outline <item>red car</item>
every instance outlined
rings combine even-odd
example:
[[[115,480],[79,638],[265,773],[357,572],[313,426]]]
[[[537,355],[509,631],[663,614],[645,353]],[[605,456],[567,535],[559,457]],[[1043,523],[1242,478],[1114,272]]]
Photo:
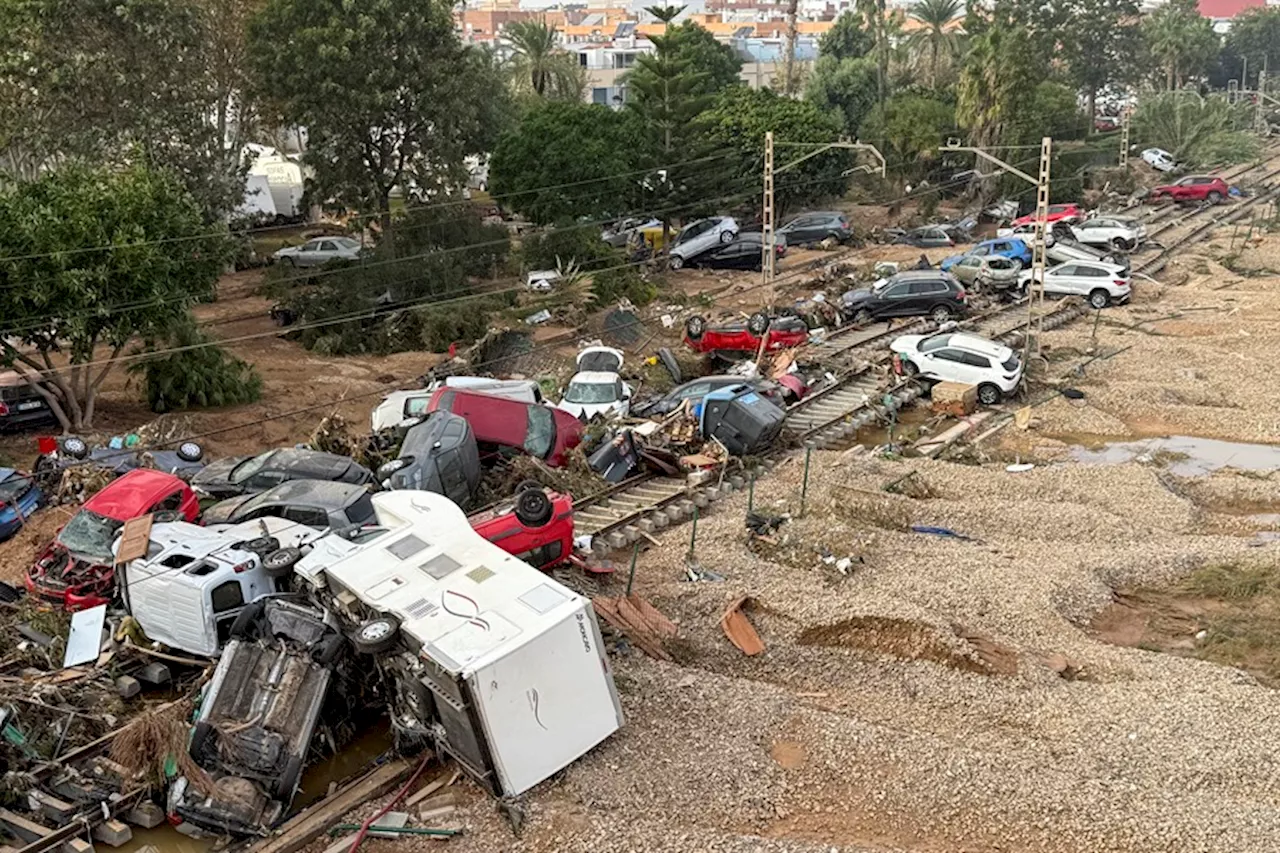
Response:
[[[113,541],[126,521],[152,512],[171,511],[192,522],[199,514],[199,501],[189,486],[176,476],[152,469],[136,469],[111,482],[84,504],[43,551],[27,572],[26,585],[31,594],[73,612],[108,603],[114,595]]]
[[[1084,212],[1077,203],[1055,204],[1048,207],[1046,222],[1051,223],[1064,220],[1084,219]],[[1030,225],[1037,221],[1037,216],[1033,213],[1013,220],[1011,224],[1015,228],[1021,225]]]
[[[1173,184],[1155,187],[1151,191],[1150,197],[1152,201],[1168,198],[1176,202],[1195,201],[1206,201],[1211,204],[1217,204],[1229,195],[1229,186],[1222,178],[1211,176],[1186,176]]]
[[[549,569],[570,560],[573,552],[573,500],[570,495],[544,491],[540,484],[529,481],[519,488],[512,503],[501,505],[490,511],[471,516],[469,520],[474,530],[505,551],[538,568]]]
[[[567,452],[582,442],[584,424],[574,416],[557,408],[477,392],[445,387],[432,394],[426,412],[449,411],[464,418],[470,425],[476,441],[482,445],[513,448],[545,461],[552,467],[562,467],[567,461]]]
[[[733,323],[709,328],[706,319],[700,316],[693,316],[686,321],[684,342],[696,352],[738,352],[755,353],[760,349],[762,335],[767,335],[766,351],[774,351],[798,346],[808,340],[809,330],[802,318],[792,316],[769,319],[764,313],[755,313],[744,323]]]

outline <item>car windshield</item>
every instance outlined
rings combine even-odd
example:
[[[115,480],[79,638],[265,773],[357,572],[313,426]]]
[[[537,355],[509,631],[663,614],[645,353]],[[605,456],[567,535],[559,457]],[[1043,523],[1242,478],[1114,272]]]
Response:
[[[920,342],[918,349],[922,352],[929,352],[947,346],[950,341],[950,335],[943,335],[939,336],[934,336],[926,338]]]
[[[618,399],[617,386],[612,382],[571,382],[566,390],[564,398],[566,402],[578,404],[600,404],[613,403]]]
[[[30,480],[27,476],[20,474],[14,474],[0,482],[0,504],[10,504],[20,499],[30,486]]]
[[[57,536],[57,541],[75,554],[106,562],[112,558],[111,547],[115,533],[123,526],[123,522],[112,519],[86,509],[80,509],[71,519]]]
[[[240,462],[232,469],[229,475],[229,480],[234,484],[239,484],[244,482],[264,468],[275,451],[270,451]]]

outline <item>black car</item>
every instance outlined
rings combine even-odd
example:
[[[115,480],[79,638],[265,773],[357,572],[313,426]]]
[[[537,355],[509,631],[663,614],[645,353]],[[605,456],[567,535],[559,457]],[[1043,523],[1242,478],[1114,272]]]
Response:
[[[0,430],[15,430],[53,422],[57,419],[47,401],[17,371],[0,371]]]
[[[689,381],[675,387],[660,397],[632,406],[631,414],[641,417],[658,417],[672,412],[688,399],[693,406],[701,403],[704,397],[713,391],[736,385],[746,384],[778,406],[784,407],[799,397],[798,388],[794,386],[794,378],[783,384],[769,379],[745,379],[741,376],[727,375],[710,375]]]
[[[346,456],[300,448],[286,448],[268,451],[254,456],[226,458],[209,464],[191,479],[191,485],[198,493],[219,499],[265,491],[286,481],[305,479],[329,481],[365,485],[373,482],[373,473]]]
[[[690,266],[718,269],[731,269],[761,271],[763,264],[763,235],[757,232],[741,233],[736,240],[699,255],[689,261]]]
[[[386,463],[378,469],[378,478],[387,489],[420,489],[444,495],[464,509],[472,500],[480,482],[481,466],[477,445],[471,427],[465,418],[448,412],[438,411],[430,414],[427,419],[407,430],[397,458]]]
[[[373,523],[375,516],[368,488],[364,485],[306,479],[288,481],[258,494],[233,497],[215,504],[204,511],[202,519],[205,524],[233,524],[265,517],[275,517],[321,529],[330,528],[338,529],[354,525],[362,526]]]
[[[860,325],[879,319],[912,316],[927,316],[939,323],[967,312],[967,296],[960,282],[949,273],[938,270],[914,270],[897,273],[876,287],[847,291],[841,298],[841,306],[845,316]]]
[[[842,244],[852,238],[852,231],[847,217],[842,213],[835,211],[805,213],[794,218],[778,229],[778,233],[785,236],[789,245],[801,245],[809,243],[819,243],[830,238]]]

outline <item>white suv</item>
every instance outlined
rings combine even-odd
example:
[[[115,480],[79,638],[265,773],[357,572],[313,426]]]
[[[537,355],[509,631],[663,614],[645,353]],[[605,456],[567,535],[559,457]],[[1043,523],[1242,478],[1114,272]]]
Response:
[[[676,237],[668,251],[670,268],[677,270],[699,255],[722,244],[732,243],[739,231],[738,223],[731,217],[712,217],[693,222],[683,228]]]
[[[909,335],[897,337],[890,346],[901,374],[933,381],[948,381],[976,386],[979,400],[983,405],[994,405],[1017,388],[1023,376],[1023,366],[1012,350],[1005,346],[973,335],[954,333],[942,333],[927,336]]]
[[[1076,239],[1082,243],[1113,248],[1118,251],[1134,251],[1146,236],[1145,228],[1142,224],[1109,217],[1095,217],[1077,225],[1069,226]]]
[[[1044,291],[1046,295],[1076,295],[1086,297],[1092,308],[1101,309],[1115,303],[1128,303],[1132,294],[1130,273],[1126,267],[1117,264],[1100,261],[1071,261],[1046,270],[1045,274]],[[1024,271],[1019,280],[1020,289],[1026,290],[1032,282],[1032,271]]]

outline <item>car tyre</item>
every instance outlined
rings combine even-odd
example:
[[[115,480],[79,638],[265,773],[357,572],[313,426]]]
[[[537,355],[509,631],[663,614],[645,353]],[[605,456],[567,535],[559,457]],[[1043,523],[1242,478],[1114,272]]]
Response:
[[[287,577],[291,574],[294,566],[302,559],[302,552],[297,547],[285,547],[274,551],[262,557],[261,562],[264,573],[269,577],[277,579]]]
[[[287,759],[283,770],[278,778],[274,789],[275,799],[285,803],[290,802],[298,786],[302,771],[302,758],[297,755],[290,755]]]
[[[749,316],[747,323],[747,328],[750,333],[757,336],[763,335],[768,330],[769,322],[767,315],[762,312],[756,312]]]
[[[727,230],[721,232],[719,236],[719,242],[726,245],[733,242],[737,236],[736,232]]]
[[[919,374],[919,368],[913,361],[906,359],[902,359],[900,363],[902,375],[908,378],[912,378]]]
[[[930,316],[933,321],[940,324],[949,321],[953,315],[953,311],[948,306],[942,305],[937,305],[930,311]]]
[[[182,461],[193,463],[199,462],[203,457],[203,448],[197,442],[182,442],[177,449],[176,454]]]
[[[1002,400],[1002,393],[996,385],[989,383],[984,383],[978,386],[977,393],[978,399],[981,404],[988,406],[996,405]]]
[[[1116,237],[1111,241],[1111,245],[1114,250],[1118,252],[1128,251],[1130,247],[1129,241],[1122,237]]]
[[[248,605],[242,609],[233,622],[229,634],[231,639],[252,641],[257,639],[259,635],[258,627],[259,621],[264,611],[265,602],[260,601]]]
[[[274,537],[268,537],[264,536],[249,540],[242,545],[243,550],[256,554],[261,558],[265,557],[269,554],[280,549],[280,542]]]
[[[1109,293],[1103,289],[1099,288],[1092,291],[1089,295],[1088,299],[1090,306],[1095,309],[1100,310],[1109,306],[1111,301]]]
[[[1219,204],[1222,200],[1223,196],[1218,191],[1214,190],[1209,192],[1206,197],[1209,204],[1214,205]]]
[[[704,317],[694,315],[686,320],[686,335],[692,340],[699,340],[705,332],[706,328],[706,321]]]
[[[521,524],[527,527],[540,527],[546,524],[551,520],[554,509],[550,499],[542,489],[524,491],[517,494],[514,513]]]
[[[684,260],[682,256],[674,254],[669,257],[668,263],[671,270],[678,271],[682,269],[684,265]]]
[[[352,638],[352,642],[356,650],[363,654],[377,654],[385,651],[394,646],[398,639],[400,623],[396,617],[388,615],[382,615],[366,621],[359,626]]]
[[[63,439],[62,444],[63,452],[75,459],[81,460],[87,458],[89,451],[87,443],[82,439],[73,436]]]

